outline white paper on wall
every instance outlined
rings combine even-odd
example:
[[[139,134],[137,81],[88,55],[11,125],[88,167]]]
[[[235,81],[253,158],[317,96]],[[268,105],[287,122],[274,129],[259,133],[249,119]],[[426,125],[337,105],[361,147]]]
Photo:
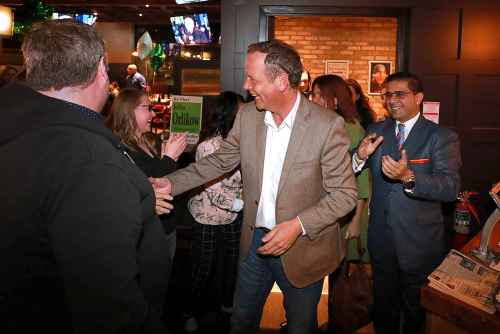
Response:
[[[437,124],[439,124],[439,116],[440,102],[436,102],[424,101],[423,104],[423,116],[427,119]]]

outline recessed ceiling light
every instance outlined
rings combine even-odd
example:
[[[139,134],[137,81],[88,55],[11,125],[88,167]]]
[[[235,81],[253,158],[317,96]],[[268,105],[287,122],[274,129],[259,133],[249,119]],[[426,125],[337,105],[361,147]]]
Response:
[[[94,16],[98,16],[98,12],[96,11],[94,11],[93,14]]]
[[[151,6],[149,4],[145,4],[145,7],[148,8]]]
[[[144,15],[141,13],[137,14],[141,17]]]

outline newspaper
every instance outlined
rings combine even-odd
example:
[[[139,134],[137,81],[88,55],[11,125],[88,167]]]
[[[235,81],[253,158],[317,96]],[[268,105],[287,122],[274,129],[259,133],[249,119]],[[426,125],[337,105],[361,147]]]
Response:
[[[487,267],[475,260],[461,253],[456,250],[452,249],[440,265],[428,277],[430,287],[449,295],[491,314],[495,313],[494,295],[497,287],[500,281],[500,272]]]

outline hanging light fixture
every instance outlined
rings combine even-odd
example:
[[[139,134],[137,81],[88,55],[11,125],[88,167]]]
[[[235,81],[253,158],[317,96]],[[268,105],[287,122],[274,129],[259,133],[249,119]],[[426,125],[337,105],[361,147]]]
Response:
[[[0,5],[0,36],[3,37],[11,37],[13,34],[14,16],[11,8],[9,7]]]

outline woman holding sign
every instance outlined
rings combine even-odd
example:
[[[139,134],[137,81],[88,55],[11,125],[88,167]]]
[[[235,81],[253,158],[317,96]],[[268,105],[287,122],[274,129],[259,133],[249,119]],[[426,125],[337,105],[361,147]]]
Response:
[[[222,302],[220,315],[217,324],[222,326],[219,333],[224,333],[227,329],[232,308],[237,269],[240,233],[242,217],[240,213],[243,207],[242,194],[242,184],[240,171],[236,170],[204,186],[203,191],[191,198],[188,203],[188,208],[196,222],[193,228],[191,298],[184,328],[188,332],[193,332],[197,330],[198,326],[196,318],[200,316],[201,310],[196,308],[206,288],[211,274],[215,271],[216,255],[221,254],[223,258],[224,267],[222,287]],[[232,128],[236,114],[242,101],[242,97],[234,92],[223,92],[218,97],[215,110],[209,114],[207,125],[200,134],[200,142],[196,151],[196,157],[197,161],[217,150]]]
[[[186,146],[186,134],[171,135],[167,142],[161,144],[161,148],[157,146],[153,135],[150,131],[150,124],[153,114],[150,110],[150,102],[145,92],[141,90],[130,88],[122,90],[115,98],[111,107],[110,112],[106,120],[106,124],[121,140],[127,153],[133,161],[144,173],[147,177],[159,177],[167,175],[177,169],[176,162]],[[159,217],[163,224],[166,240],[169,245],[169,254],[165,254],[170,259],[167,280],[169,279],[176,247],[176,239],[175,226],[172,221],[171,214],[164,214]]]

